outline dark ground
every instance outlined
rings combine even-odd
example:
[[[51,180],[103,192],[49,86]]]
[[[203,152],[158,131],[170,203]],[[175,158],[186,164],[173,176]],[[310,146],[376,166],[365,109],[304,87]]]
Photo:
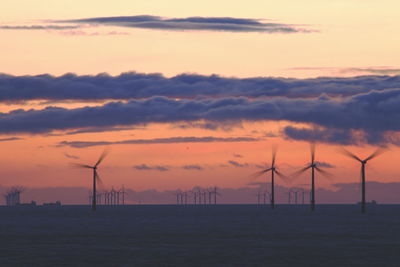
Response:
[[[0,266],[298,266],[380,266],[400,266],[400,205],[384,205],[368,206],[367,214],[362,215],[357,205],[320,205],[314,213],[310,212],[307,206],[278,205],[274,212],[268,208],[254,205],[222,205],[210,206],[136,205],[138,206],[103,207],[99,206],[96,213],[91,212],[89,206],[35,207],[0,207]]]

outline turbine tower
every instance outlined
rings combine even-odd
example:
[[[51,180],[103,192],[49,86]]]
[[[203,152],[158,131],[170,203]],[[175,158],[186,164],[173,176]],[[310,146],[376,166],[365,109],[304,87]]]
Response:
[[[103,152],[96,163],[93,166],[84,164],[78,164],[80,163],[73,164],[77,167],[91,169],[93,170],[93,180],[92,199],[92,211],[96,211],[96,183],[99,182],[100,184],[102,183],[100,178],[97,172],[97,168],[107,155],[108,154],[108,150],[104,150]]]
[[[257,204],[260,205],[261,194],[259,190],[256,195],[257,197]]]
[[[275,174],[279,176],[281,178],[285,180],[287,179],[287,177],[277,170],[277,168],[275,164],[276,160],[276,154],[277,150],[276,147],[273,147],[272,152],[272,160],[270,168],[265,169],[252,175],[255,178],[260,176],[266,173],[271,172],[271,208],[274,209],[275,207]]]
[[[120,192],[122,195],[122,205],[125,205],[125,195],[126,193],[124,185],[123,184],[121,190],[120,188]]]
[[[222,195],[218,192],[218,188],[215,186],[213,189],[212,193],[214,196],[214,203],[212,204],[216,205],[217,203],[217,196],[221,196]]]
[[[310,164],[295,173],[294,176],[297,176],[303,173],[309,169],[311,169],[311,200],[310,198],[311,210],[314,211],[315,209],[315,171],[316,171],[328,178],[331,174],[321,168],[324,166],[318,166],[318,164],[315,160],[315,147],[316,147],[314,143],[313,142],[310,146],[311,154],[311,160]]]
[[[342,149],[343,154],[360,162],[361,164],[361,193],[362,191],[361,198],[361,212],[364,213],[366,212],[366,192],[365,173],[365,166],[367,163],[369,161],[385,152],[385,148],[379,148],[368,157],[363,160],[361,159],[357,156],[347,150],[343,148]]]

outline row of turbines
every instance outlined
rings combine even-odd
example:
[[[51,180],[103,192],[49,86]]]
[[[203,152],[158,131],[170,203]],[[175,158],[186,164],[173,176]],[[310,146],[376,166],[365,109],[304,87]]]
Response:
[[[302,188],[290,188],[288,192],[287,191],[288,197],[288,204],[298,204],[298,200],[301,196],[301,203],[304,204],[306,203],[306,198],[308,194],[309,196],[311,192],[306,190]],[[257,197],[257,205],[270,203],[271,205],[272,200],[271,193],[268,191],[263,191],[265,192],[258,191],[256,195]],[[309,199],[311,199],[311,195],[310,197]]]
[[[188,199],[192,198],[193,202],[191,202],[195,205],[200,204],[210,205],[211,204],[217,205],[217,197],[221,195],[218,191],[218,187],[214,187],[212,188],[205,189],[199,188],[197,188],[191,191],[183,191],[179,190],[175,193],[176,199],[176,204],[179,205],[187,205],[188,203]]]
[[[316,172],[330,179],[332,175],[323,168],[325,167],[315,160],[315,156],[316,148],[315,144],[311,144],[310,148],[311,154],[311,161],[303,168],[294,173],[290,177],[297,177],[306,171],[310,171],[311,177],[310,200],[310,205],[311,211],[314,211],[316,202],[315,195],[315,182]],[[366,180],[366,163],[382,154],[386,150],[383,148],[379,148],[364,160],[344,148],[342,148],[341,153],[357,161],[361,164],[361,212],[366,213],[366,192],[365,188]],[[272,150],[272,159],[270,167],[263,170],[252,175],[253,178],[269,173],[271,174],[271,178],[270,182],[271,186],[268,196],[270,200],[270,205],[272,209],[275,209],[275,177],[278,177],[287,182],[290,182],[290,178],[279,171],[276,162],[276,156],[277,150],[275,146]],[[190,194],[193,198],[194,204],[202,204],[206,203],[208,197],[208,203],[211,203],[213,198],[215,204],[216,204],[218,192],[215,186],[214,191],[204,190],[200,189],[188,192],[180,192],[176,194],[177,204],[187,204]],[[94,165],[78,164],[73,164],[78,167],[93,170],[93,184],[92,195],[97,197],[91,197],[90,201],[92,205],[92,211],[96,210],[97,201],[101,201],[103,195],[97,192],[97,183],[102,184],[97,168],[108,154],[108,150],[105,150]]]
[[[5,195],[4,195],[7,207],[8,206],[15,206],[20,204],[20,195],[24,190],[24,188],[23,187],[15,186],[17,187],[12,187],[11,189],[7,191]]]
[[[96,193],[96,202],[97,204],[108,205],[125,205],[125,196],[126,192],[124,186],[122,186],[119,190],[115,190],[113,186],[111,190],[104,190]],[[89,203],[90,205],[93,201],[93,195],[91,191],[89,194]]]
[[[276,164],[276,155],[277,151],[276,147],[273,147],[272,152],[272,159],[270,167],[263,170],[252,175],[253,179],[267,173],[271,173],[270,182],[271,187],[270,189],[270,193],[268,192],[270,199],[270,203],[271,209],[275,209],[275,177],[277,176],[286,182],[290,182],[290,177],[295,178],[309,170],[311,171],[310,205],[311,211],[315,211],[315,205],[316,201],[315,196],[315,182],[316,172],[330,179],[332,176],[330,173],[323,169],[325,167],[318,163],[315,159],[316,146],[313,142],[310,146],[311,157],[311,161],[303,168],[291,175],[287,176],[280,172]],[[349,151],[343,148],[342,147],[341,153],[348,157],[357,161],[361,164],[361,212],[364,213],[366,212],[366,164],[371,160],[382,154],[385,150],[385,148],[379,148],[367,157],[364,160]],[[289,198],[291,197],[291,193],[289,193]]]

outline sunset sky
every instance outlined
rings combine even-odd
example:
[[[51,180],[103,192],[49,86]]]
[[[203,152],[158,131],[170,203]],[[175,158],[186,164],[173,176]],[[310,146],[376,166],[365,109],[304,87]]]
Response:
[[[106,188],[124,186],[137,190],[155,189],[160,190],[189,189],[194,186],[245,187],[250,183],[265,181],[266,177],[252,180],[248,177],[270,163],[272,146],[278,145],[277,163],[283,173],[291,174],[310,161],[309,142],[317,142],[317,161],[334,175],[332,180],[317,176],[317,186],[329,188],[335,183],[359,182],[359,163],[340,154],[337,150],[342,146],[364,158],[383,145],[390,149],[368,164],[367,177],[368,181],[397,182],[400,138],[400,57],[399,48],[400,2],[393,0],[288,0],[211,1],[151,0],[144,1],[3,0],[0,5],[0,141],[1,148],[0,186],[55,187],[91,186],[91,170],[73,168],[70,163],[94,164],[104,149],[109,148],[111,152],[98,169]],[[307,186],[310,176],[306,173],[289,184],[277,183],[286,186]]]

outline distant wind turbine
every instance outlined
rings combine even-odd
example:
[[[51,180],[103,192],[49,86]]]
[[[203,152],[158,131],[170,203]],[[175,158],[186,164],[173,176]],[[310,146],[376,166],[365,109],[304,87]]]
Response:
[[[213,189],[212,193],[214,197],[214,205],[218,204],[217,203],[217,196],[221,196],[222,195],[218,192],[218,188],[215,186]]]
[[[183,204],[183,194],[181,190],[179,189],[174,193],[173,193],[176,197],[176,203],[177,205],[182,204]]]
[[[184,204],[187,205],[188,192],[186,191],[183,192]]]
[[[122,185],[121,189],[119,191],[122,195],[122,205],[125,205],[125,195],[126,193],[124,185]]]
[[[257,204],[260,205],[261,194],[259,190],[256,195],[257,197]]]
[[[311,162],[307,166],[300,170],[296,172],[293,176],[297,176],[303,173],[309,169],[311,169],[311,198],[310,202],[311,206],[311,210],[314,211],[315,209],[315,170],[326,177],[330,177],[331,175],[330,173],[322,169],[323,166],[322,166],[315,161],[315,150],[316,146],[313,142],[310,146],[311,154]]]
[[[109,151],[108,150],[104,150],[103,152],[96,163],[93,166],[84,164],[75,163],[74,165],[77,167],[91,169],[93,170],[93,178],[92,203],[92,211],[96,211],[96,183],[99,182],[100,184],[102,183],[100,178],[97,172],[97,168],[107,155]]]
[[[266,201],[268,198],[270,203],[271,201],[271,194],[267,191],[266,190],[263,194],[263,200],[264,204],[267,204],[267,201]]]
[[[193,194],[194,204],[195,206],[197,203],[197,192],[194,190],[193,190],[189,192]]]
[[[271,208],[274,209],[275,207],[275,174],[276,174],[280,177],[285,180],[287,179],[287,177],[277,170],[277,168],[275,164],[276,160],[276,154],[277,150],[276,147],[273,147],[272,152],[272,160],[271,167],[263,170],[252,175],[254,178],[258,177],[266,173],[271,172]]]
[[[361,187],[362,191],[361,200],[361,212],[365,214],[366,208],[366,197],[365,172],[365,166],[367,162],[380,155],[387,149],[383,148],[379,148],[368,157],[363,160],[361,159],[357,156],[347,150],[343,148],[342,149],[342,153],[345,155],[358,161],[361,163]]]

